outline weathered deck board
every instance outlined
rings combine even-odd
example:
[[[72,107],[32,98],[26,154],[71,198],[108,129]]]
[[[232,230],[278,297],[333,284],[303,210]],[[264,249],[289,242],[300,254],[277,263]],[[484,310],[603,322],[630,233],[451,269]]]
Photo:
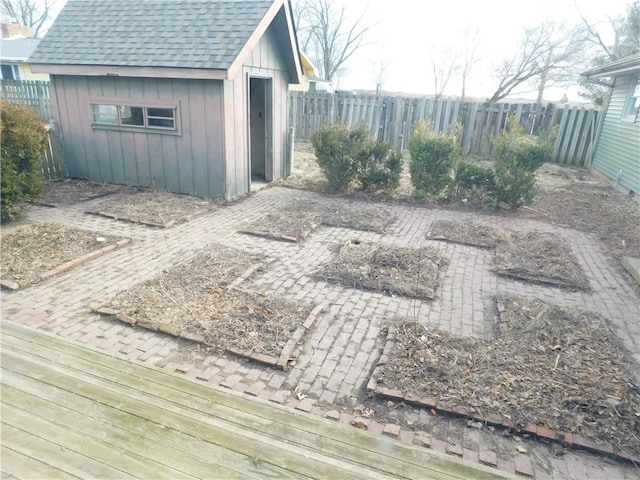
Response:
[[[124,478],[128,476],[152,478],[389,478],[509,478],[500,472],[304,413],[230,391],[210,387],[147,365],[117,357],[11,323],[2,321],[2,473],[18,478],[29,477],[27,463],[39,477],[79,477]]]

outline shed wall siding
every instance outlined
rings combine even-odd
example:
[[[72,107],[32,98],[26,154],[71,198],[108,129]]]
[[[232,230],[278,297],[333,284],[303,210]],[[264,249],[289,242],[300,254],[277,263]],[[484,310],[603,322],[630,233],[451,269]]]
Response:
[[[249,135],[248,126],[249,76],[253,75],[271,78],[273,91],[272,106],[272,152],[274,163],[271,181],[283,176],[286,156],[286,142],[288,130],[288,95],[289,75],[281,54],[278,41],[272,25],[267,30],[245,62],[241,70],[232,81],[225,81],[225,136],[227,140],[226,151],[226,165],[228,177],[227,196],[231,198],[249,193],[250,183]]]
[[[139,186],[157,185],[169,191],[211,197],[223,197],[225,190],[224,180],[223,117],[223,81],[210,80],[155,79],[145,78],[69,76],[54,75],[52,81],[58,107],[58,120],[63,138],[65,160],[71,177],[84,178],[105,182]],[[103,98],[134,102],[142,106],[155,102],[177,103],[181,134],[177,135],[157,133],[121,131],[93,128],[90,101]]]
[[[633,76],[629,75],[617,77],[605,117],[600,137],[593,161],[593,167],[615,181],[622,170],[622,176],[620,180],[620,184],[640,195],[640,118],[636,117],[635,122],[622,121],[621,116]]]

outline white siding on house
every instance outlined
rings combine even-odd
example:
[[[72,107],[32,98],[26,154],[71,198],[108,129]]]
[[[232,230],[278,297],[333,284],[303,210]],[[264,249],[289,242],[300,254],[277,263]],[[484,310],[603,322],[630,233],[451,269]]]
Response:
[[[640,119],[637,115],[634,122],[622,120],[622,115],[625,103],[633,77],[632,75],[617,76],[605,118],[600,137],[593,161],[593,168],[599,171],[613,180],[617,180],[621,171],[620,184],[640,195]]]
[[[57,99],[59,124],[64,144],[64,158],[71,177],[84,178],[105,182],[138,186],[156,185],[170,191],[209,197],[223,196],[225,192],[224,175],[222,113],[222,81],[112,77],[67,76],[53,75],[52,80],[53,92]],[[92,127],[91,101],[101,101],[108,103],[112,100],[120,100],[142,106],[152,105],[157,102],[178,105],[177,115],[180,126],[180,134],[150,133],[146,131],[122,131]]]

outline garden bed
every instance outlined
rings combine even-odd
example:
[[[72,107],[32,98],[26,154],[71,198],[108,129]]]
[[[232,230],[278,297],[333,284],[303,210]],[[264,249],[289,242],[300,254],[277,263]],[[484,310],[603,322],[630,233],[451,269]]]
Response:
[[[77,263],[75,260],[84,258],[88,260],[128,242],[128,239],[94,232],[71,228],[60,224],[48,223],[20,225],[3,232],[1,236],[2,254],[0,264],[0,277],[4,285],[12,289],[21,288],[38,283],[48,277],[72,267]]]
[[[125,191],[130,188],[122,185],[109,184],[77,179],[62,179],[45,182],[42,195],[35,203],[52,207],[68,205],[87,201]]]
[[[157,191],[141,192],[120,195],[117,197],[95,205],[88,213],[96,214],[110,218],[143,224],[150,226],[166,228],[189,221],[196,216],[215,211],[223,202],[186,195],[170,193],[165,191],[155,190]]]
[[[278,358],[289,341],[308,317],[314,306],[299,304],[271,295],[267,291],[257,292],[236,289],[240,279],[245,280],[262,268],[259,264],[259,258],[242,251],[216,245],[207,248],[186,262],[168,270],[160,276],[131,288],[117,295],[108,305],[113,314],[117,314],[125,321],[187,338],[200,338],[200,342],[219,351],[247,352],[247,356],[258,358],[262,355]]]
[[[390,345],[372,377],[374,386],[401,391],[404,398],[418,400],[419,404],[446,406],[445,410],[466,412],[471,416],[502,419],[502,423],[520,428],[532,424],[563,432],[570,432],[636,455],[640,454],[640,391],[634,383],[630,365],[623,357],[624,349],[604,318],[597,313],[559,307],[536,299],[530,300],[514,297],[500,297],[498,301],[499,318],[494,339],[484,340],[453,335],[415,323],[402,324],[389,332]]]
[[[440,271],[449,263],[443,251],[437,248],[427,247],[416,249],[398,247],[384,244],[349,241],[340,247],[337,257],[316,274],[320,279],[348,287],[365,289],[393,295],[400,295],[414,298],[430,300],[436,298],[440,282]]]
[[[487,248],[496,248],[496,256],[494,270],[497,274],[518,280],[586,291],[590,291],[588,279],[572,253],[562,240],[551,233],[537,232],[518,232],[507,230],[499,230],[482,223],[455,221],[435,221],[427,238]]]
[[[354,203],[337,204],[310,200],[297,200],[275,212],[267,214],[256,221],[245,226],[240,232],[250,234],[258,235],[273,239],[289,241],[303,241],[316,228],[320,225],[332,226],[379,233],[383,233],[396,220],[383,210]]]

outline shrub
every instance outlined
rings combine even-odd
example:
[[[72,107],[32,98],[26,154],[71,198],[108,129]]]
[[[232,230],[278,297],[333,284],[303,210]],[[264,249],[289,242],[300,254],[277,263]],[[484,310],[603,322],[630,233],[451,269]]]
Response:
[[[1,183],[0,196],[1,218],[3,222],[17,218],[22,210],[24,202],[37,199],[41,193],[43,185],[43,180],[41,172],[41,162],[47,146],[48,137],[42,121],[38,115],[29,107],[2,101],[0,108],[0,125],[1,145],[0,149],[1,165]]]
[[[419,196],[438,196],[452,186],[452,173],[459,154],[459,149],[455,135],[439,135],[431,129],[425,121],[421,120],[414,129],[412,137],[409,143],[409,149],[411,157],[410,171],[412,184]]]
[[[353,132],[345,125],[341,123],[335,123],[333,124],[325,124],[323,128],[313,133],[311,138],[315,153],[318,163],[330,186],[336,190],[343,190],[347,189],[354,179],[356,175],[357,171],[353,156],[354,151],[361,150],[361,145],[354,146],[356,143],[360,144],[358,132]]]
[[[544,138],[526,136],[522,126],[515,121],[515,117],[511,117],[508,122],[507,131],[491,138],[495,148],[495,172],[496,202],[505,203],[516,209],[521,206],[531,204],[536,193],[535,178],[535,172],[542,164],[551,160],[553,150],[554,136]]]
[[[358,165],[358,171],[357,178],[364,190],[383,189],[391,189],[396,188],[399,184],[402,167],[402,154],[391,151],[390,145],[381,141],[376,142],[369,142],[358,155],[357,161]]]
[[[456,189],[456,195],[474,200],[478,200],[483,203],[492,195],[495,189],[495,176],[492,170],[473,163],[463,162],[459,162],[456,167],[455,183]]]
[[[341,123],[327,124],[313,134],[311,139],[319,165],[329,184],[334,190],[345,190],[354,185],[366,190],[396,188],[399,182],[402,166],[402,156],[393,152],[388,144],[380,141],[374,143],[369,138],[369,130],[366,124],[362,123],[353,128]]]

